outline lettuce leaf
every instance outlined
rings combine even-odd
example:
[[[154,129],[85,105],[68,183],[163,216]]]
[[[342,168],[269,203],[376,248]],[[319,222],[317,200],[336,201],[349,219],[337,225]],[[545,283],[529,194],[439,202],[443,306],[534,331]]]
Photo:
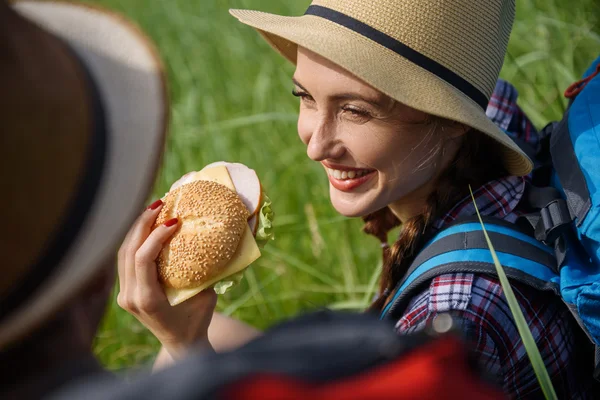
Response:
[[[267,243],[271,240],[274,240],[274,230],[273,228],[274,212],[272,208],[272,202],[268,196],[263,193],[263,203],[259,211],[259,224],[255,238],[257,244],[259,248],[264,248]],[[216,283],[213,288],[217,294],[224,294],[235,285],[239,284],[243,277],[245,269],[237,273],[228,277],[223,280]]]
[[[259,248],[264,248],[267,243],[271,240],[274,240],[274,230],[273,228],[274,212],[272,208],[272,202],[268,196],[263,193],[263,203],[260,209],[259,214],[259,223],[257,231],[255,238],[257,244]]]
[[[245,269],[230,276],[223,280],[216,283],[213,288],[218,295],[226,293],[229,289],[237,284],[242,280]]]

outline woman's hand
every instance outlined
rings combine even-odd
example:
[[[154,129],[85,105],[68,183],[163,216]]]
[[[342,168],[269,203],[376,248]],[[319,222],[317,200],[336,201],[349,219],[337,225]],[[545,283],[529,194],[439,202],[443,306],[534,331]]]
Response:
[[[156,259],[163,245],[175,232],[179,222],[175,219],[168,221],[151,232],[151,228],[162,206],[160,199],[147,208],[135,223],[127,235],[118,253],[118,270],[120,289],[117,299],[119,306],[133,315],[156,336],[168,353],[175,359],[183,357],[191,346],[198,346],[210,347],[207,333],[217,301],[216,293],[211,289],[206,290],[176,306],[171,306],[158,279]]]

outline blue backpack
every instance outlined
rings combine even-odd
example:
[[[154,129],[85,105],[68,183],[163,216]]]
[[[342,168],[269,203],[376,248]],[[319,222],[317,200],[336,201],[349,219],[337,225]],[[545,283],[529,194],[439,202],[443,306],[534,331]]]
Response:
[[[548,290],[559,294],[596,348],[596,365],[594,376],[600,380],[600,57],[594,61],[581,80],[572,85],[564,94],[571,100],[562,120],[548,125],[543,130],[544,144],[541,151],[532,155],[537,165],[525,194],[525,200],[534,212],[522,217],[514,224],[491,218],[483,218],[486,229],[509,279],[527,284],[539,290]],[[435,235],[416,257],[405,276],[397,285],[393,298],[383,310],[380,318],[399,318],[411,299],[426,282],[439,275],[454,272],[482,273],[496,276],[495,267],[478,219],[474,217],[457,221]]]

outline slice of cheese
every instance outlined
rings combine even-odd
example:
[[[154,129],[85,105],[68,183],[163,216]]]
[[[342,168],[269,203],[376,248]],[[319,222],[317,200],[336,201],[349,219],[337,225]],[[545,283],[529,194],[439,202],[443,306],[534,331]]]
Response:
[[[261,256],[261,254],[253,235],[248,225],[246,225],[246,229],[243,234],[237,249],[232,258],[222,273],[215,278],[195,288],[183,289],[165,288],[165,292],[169,302],[173,306],[179,304],[218,282],[230,276],[243,270]],[[225,166],[217,166],[194,173],[194,180],[207,180],[219,183],[235,191],[235,187]]]
[[[247,226],[237,250],[231,260],[221,274],[212,280],[204,283],[196,288],[184,289],[165,288],[165,292],[170,304],[174,306],[192,297],[223,279],[243,270],[261,256],[259,249],[248,226]]]

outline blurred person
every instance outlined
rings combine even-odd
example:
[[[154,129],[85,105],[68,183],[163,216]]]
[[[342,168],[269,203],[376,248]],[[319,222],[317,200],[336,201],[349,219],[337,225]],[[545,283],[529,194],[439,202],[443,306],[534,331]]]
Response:
[[[524,194],[534,164],[523,149],[538,150],[540,137],[516,103],[517,91],[510,84],[498,80],[514,18],[515,0],[471,1],[413,1],[315,0],[302,17],[288,17],[247,10],[231,10],[234,17],[257,30],[273,48],[295,65],[292,93],[301,99],[297,130],[311,160],[321,163],[330,180],[330,198],[335,209],[344,216],[363,218],[366,232],[381,240],[384,260],[379,296],[368,310],[380,314],[396,301],[395,292],[418,254],[432,236],[455,221],[476,215],[468,188],[473,187],[475,201],[482,214],[513,224],[524,211]],[[394,320],[397,333],[405,334],[423,330],[440,314],[451,313],[476,348],[480,361],[510,398],[540,398],[542,394],[497,276],[484,273],[459,270],[429,275],[395,312],[385,316]],[[180,319],[170,311],[156,277],[156,264],[143,254],[157,254],[168,236],[147,235],[154,219],[147,214],[136,223],[121,248],[119,304],[146,325],[164,345],[156,364],[165,365],[184,356],[195,342],[219,351],[232,349],[261,334],[253,328],[215,313],[211,316],[194,311],[194,317]],[[559,398],[591,398],[592,364],[581,357],[591,353],[579,327],[560,297],[518,282],[513,283],[519,305],[532,322],[532,331]],[[189,310],[215,304],[213,297],[190,299]],[[402,225],[400,236],[388,244],[388,231]],[[130,277],[145,269],[143,276]],[[212,319],[207,331],[205,321]]]
[[[116,270],[115,254],[128,229],[143,208],[155,179],[163,151],[168,120],[168,103],[166,81],[162,63],[152,43],[141,31],[120,16],[96,7],[66,2],[19,1],[8,3],[2,0],[0,4],[0,85],[3,95],[0,101],[0,164],[2,192],[0,199],[0,219],[4,226],[0,242],[3,275],[0,284],[0,399],[24,399],[45,397],[67,385],[95,376],[110,379],[93,356],[92,343],[114,285]]]

